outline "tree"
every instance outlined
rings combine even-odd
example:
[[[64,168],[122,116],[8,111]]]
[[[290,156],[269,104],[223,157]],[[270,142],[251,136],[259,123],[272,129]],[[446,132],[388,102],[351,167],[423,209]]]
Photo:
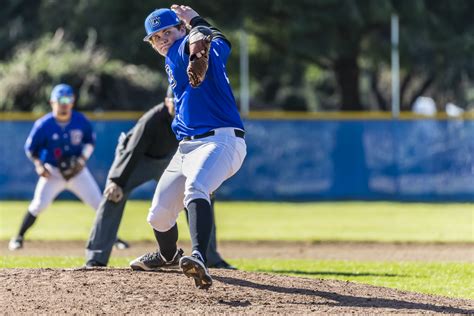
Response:
[[[359,86],[360,70],[358,62],[363,50],[362,44],[373,33],[385,33],[390,19],[391,5],[389,1],[370,0],[358,1],[332,0],[318,1],[307,0],[300,1],[261,1],[255,2],[251,11],[251,20],[257,22],[248,22],[250,32],[254,33],[262,42],[271,47],[274,53],[274,60],[289,58],[297,60],[305,64],[314,64],[323,69],[334,73],[340,95],[341,110],[360,110],[364,108],[361,102]]]
[[[237,92],[239,59],[238,32],[244,28],[250,37],[251,101],[265,107],[293,110],[318,109],[342,110],[389,109],[390,91],[390,15],[397,12],[400,20],[400,40],[402,109],[407,110],[419,95],[429,94],[444,102],[461,100],[461,106],[473,101],[474,53],[474,24],[469,14],[474,11],[474,0],[301,0],[224,0],[216,2],[190,0],[186,2],[223,31],[235,45],[228,66],[231,82]],[[142,39],[144,35],[143,20],[155,7],[155,3],[142,1],[108,0],[47,1],[7,0],[0,14],[5,27],[0,30],[0,59],[12,58],[16,49],[47,34],[53,34],[60,28],[64,30],[65,39],[80,48],[91,34],[96,34],[96,46],[106,51],[111,60],[119,60],[129,64],[142,65],[164,76],[163,63]],[[169,7],[174,1],[159,2],[159,7]]]
[[[462,83],[463,79],[474,80],[474,63],[472,57],[474,50],[474,24],[471,14],[474,9],[474,2],[467,1],[418,0],[411,2],[394,3],[396,10],[400,12],[401,32],[401,41],[400,46],[402,61],[403,73],[401,94],[402,102],[402,109],[409,110],[416,99],[427,92],[440,102],[456,99],[460,102],[467,102],[467,96],[463,94]]]

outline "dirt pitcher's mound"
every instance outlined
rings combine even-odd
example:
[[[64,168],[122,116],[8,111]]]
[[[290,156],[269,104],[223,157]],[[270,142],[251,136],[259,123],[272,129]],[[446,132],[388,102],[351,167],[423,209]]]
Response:
[[[210,271],[214,279],[214,285],[207,291],[196,289],[192,280],[187,278],[178,271],[156,272],[136,272],[126,269],[116,269],[104,268],[91,270],[53,269],[0,269],[0,304],[3,313],[9,314],[28,313],[45,313],[144,314],[210,313],[271,314],[351,313],[474,313],[474,301],[431,296],[341,281],[307,279],[268,274],[214,269]]]

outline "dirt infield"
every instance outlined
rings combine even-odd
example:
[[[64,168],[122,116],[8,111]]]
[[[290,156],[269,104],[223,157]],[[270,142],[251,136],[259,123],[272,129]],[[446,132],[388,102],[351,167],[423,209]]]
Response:
[[[219,252],[226,258],[236,259],[241,258],[268,258],[291,259],[336,260],[385,261],[415,261],[458,262],[474,262],[474,244],[464,243],[380,243],[358,242],[323,242],[319,243],[299,242],[224,242],[219,242]],[[26,240],[24,249],[13,253],[7,250],[8,241],[0,241],[0,255],[6,256],[11,255],[40,256],[84,256],[85,241],[34,241]],[[156,246],[155,242],[145,242],[132,242],[130,249],[119,251],[113,250],[112,256],[129,257],[135,257],[154,250]],[[181,242],[179,246],[189,253],[190,244]]]
[[[207,291],[194,288],[193,282],[185,277],[178,271],[156,272],[136,272],[126,269],[103,268],[94,270],[32,269],[0,269],[0,304],[4,314],[32,313],[47,314],[65,313],[70,314],[183,314],[292,314],[359,313],[368,314],[405,313],[474,313],[474,301],[431,296],[341,281],[307,279],[260,273],[211,269],[214,280],[213,286]]]
[[[271,314],[380,313],[463,313],[474,314],[474,301],[426,295],[342,281],[310,279],[260,273],[211,269],[215,284],[208,291],[195,289],[192,280],[186,278],[177,270],[158,272],[134,272],[128,269],[99,268],[90,270],[74,269],[0,269],[0,305],[4,314],[32,313],[47,314],[65,313],[72,314],[176,314],[180,313],[193,314]],[[221,242],[220,252],[227,258],[281,258],[409,261],[413,260],[473,262],[473,246],[469,244],[409,244],[258,242],[247,243],[237,242]],[[84,256],[84,242],[61,242],[27,241],[23,250],[13,253],[6,250],[6,241],[1,241],[0,245],[1,253],[7,261],[9,255],[41,256]],[[113,256],[133,257],[154,249],[155,245],[151,242],[132,243],[132,248],[124,251],[113,250]],[[180,244],[186,251],[190,244]]]

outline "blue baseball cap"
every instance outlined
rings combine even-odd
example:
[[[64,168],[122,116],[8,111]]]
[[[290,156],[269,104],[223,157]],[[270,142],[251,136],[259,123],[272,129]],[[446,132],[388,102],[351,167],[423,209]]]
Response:
[[[51,93],[50,100],[54,102],[59,102],[63,98],[65,102],[62,103],[67,103],[65,99],[67,98],[71,100],[75,99],[74,98],[74,93],[73,89],[70,85],[64,84],[59,84],[54,87]]]
[[[144,37],[143,41],[147,41],[156,33],[166,28],[178,25],[180,24],[180,20],[174,11],[170,9],[157,9],[150,14],[148,16],[145,20],[144,24],[147,35]]]

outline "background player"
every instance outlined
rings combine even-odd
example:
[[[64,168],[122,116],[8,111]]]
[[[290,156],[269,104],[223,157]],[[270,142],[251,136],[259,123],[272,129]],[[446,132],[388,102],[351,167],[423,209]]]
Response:
[[[171,127],[180,141],[178,149],[158,183],[147,220],[156,232],[161,254],[156,256],[157,264],[161,261],[165,264],[175,262],[178,258],[176,220],[184,205],[188,211],[191,241],[193,250],[191,256],[184,256],[179,260],[179,264],[185,275],[193,278],[197,287],[206,289],[212,285],[212,279],[205,264],[206,260],[205,254],[210,238],[213,222],[210,194],[219,188],[221,184],[239,170],[246,154],[246,145],[244,139],[244,130],[225,70],[225,66],[230,52],[230,44],[221,32],[213,28],[190,7],[173,5],[171,9],[161,9],[153,11],[145,20],[145,27],[147,34],[145,38],[159,54],[165,57],[165,68],[176,99],[176,114]],[[184,23],[192,29],[187,37]],[[142,258],[137,258],[132,265]]]
[[[72,110],[75,102],[75,97],[72,87],[66,84],[59,84],[53,88],[50,98],[52,111],[36,121],[27,139],[25,146],[25,152],[32,161],[39,176],[34,195],[25,215],[17,236],[13,237],[9,243],[9,250],[16,250],[23,247],[24,236],[26,232],[34,223],[37,217],[56,197],[59,193],[67,189],[72,192],[84,202],[96,210],[101,198],[101,193],[96,182],[86,166],[86,162],[92,154],[94,149],[95,137],[91,124],[83,114]],[[127,243],[117,240],[117,246],[123,247]]]
[[[140,118],[136,124],[126,135],[122,134],[116,149],[114,161],[110,169],[107,183],[103,198],[97,211],[96,217],[86,249],[86,267],[106,266],[108,262],[114,241],[120,224],[127,199],[132,190],[142,184],[151,180],[158,180],[169,163],[178,146],[178,142],[175,135],[171,129],[171,125],[174,115],[174,103],[172,90],[169,88],[164,102],[152,108]],[[211,240],[207,252],[208,262],[210,267],[233,269],[233,267],[223,260],[216,249],[215,225],[212,230]],[[153,266],[154,261],[143,258],[132,267],[137,270],[153,270],[161,266]],[[146,257],[153,257],[152,253]]]

